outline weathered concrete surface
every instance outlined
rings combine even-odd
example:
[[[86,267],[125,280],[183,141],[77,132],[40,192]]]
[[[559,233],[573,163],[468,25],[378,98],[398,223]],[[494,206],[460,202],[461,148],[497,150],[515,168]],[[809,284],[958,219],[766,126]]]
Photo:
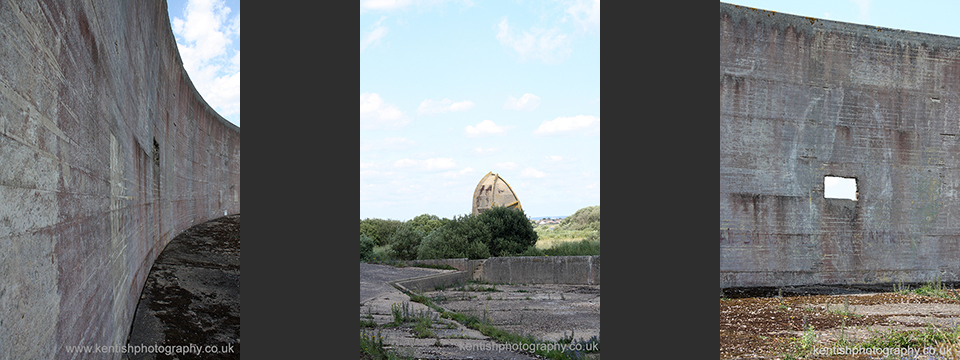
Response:
[[[720,3],[720,287],[820,284],[860,284],[960,279],[960,93],[960,38],[857,25],[769,12]],[[823,195],[825,175],[857,178],[859,200],[825,199]]]
[[[361,334],[381,334],[386,348],[391,349],[402,355],[425,359],[500,359],[533,360],[535,356],[508,350],[500,350],[500,344],[479,332],[454,321],[440,318],[434,310],[420,303],[411,302],[408,296],[388,283],[412,277],[453,273],[453,270],[443,270],[408,267],[404,268],[382,265],[360,263],[360,300],[359,315],[361,321],[374,321],[377,325],[377,329],[361,328]],[[410,326],[386,327],[393,319],[392,308],[395,304],[399,306],[407,304],[410,314],[429,314],[433,320],[431,330],[436,336],[418,339],[412,332]]]
[[[231,215],[196,225],[178,235],[163,249],[150,270],[138,304],[134,321],[127,341],[127,345],[196,346],[196,350],[204,357],[239,359],[240,355],[240,215]],[[137,354],[129,354],[124,358],[135,359],[156,359],[158,354],[144,351]]]
[[[565,337],[572,337],[576,340],[587,340],[594,336],[600,337],[600,285],[532,284],[525,285],[470,285],[462,287],[451,287],[441,290],[428,291],[423,294],[447,309],[474,316],[480,319],[487,318],[491,324],[505,330],[520,334],[529,334],[546,342],[556,342]],[[487,291],[492,287],[496,291]]]
[[[594,256],[520,257],[493,257],[485,260],[475,274],[474,278],[492,283],[529,284],[577,284],[600,285],[600,255]]]
[[[174,236],[195,224],[223,215],[240,213],[240,130],[222,119],[200,97],[182,68],[164,1],[109,1],[10,1],[0,3],[0,358],[105,358],[108,354],[67,354],[66,345],[117,346],[125,342],[143,283],[156,256]]]

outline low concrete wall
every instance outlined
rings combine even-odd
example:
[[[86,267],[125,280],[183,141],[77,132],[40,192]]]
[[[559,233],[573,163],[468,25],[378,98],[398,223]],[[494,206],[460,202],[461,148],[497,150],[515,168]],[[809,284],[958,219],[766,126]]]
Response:
[[[406,262],[409,264],[420,263],[437,265],[442,264],[450,265],[460,270],[473,280],[495,283],[559,284],[577,284],[600,285],[600,255],[594,256],[522,257],[495,257],[483,260],[452,259],[419,260]]]
[[[183,68],[164,0],[103,1],[16,1],[0,3],[0,259],[0,359],[121,358],[121,354],[68,354],[65,346],[117,346],[125,343],[145,279],[157,255],[173,237],[191,226],[220,216],[240,213],[240,129],[222,119],[198,94]]]
[[[525,257],[495,257],[487,259],[478,270],[479,276],[474,275],[487,282],[496,283],[556,284],[579,284],[600,285],[600,255],[594,256]]]

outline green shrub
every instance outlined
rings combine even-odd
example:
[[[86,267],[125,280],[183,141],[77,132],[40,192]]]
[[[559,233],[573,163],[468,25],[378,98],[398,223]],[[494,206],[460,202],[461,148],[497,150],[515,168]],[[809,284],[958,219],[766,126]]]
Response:
[[[460,223],[450,223],[432,231],[423,238],[418,251],[418,259],[425,259],[461,258],[480,259],[488,258],[490,255],[489,251],[483,242],[475,241],[469,241],[467,237],[462,233],[464,225]]]
[[[364,234],[360,234],[360,261],[366,262],[370,260],[372,255],[375,244],[374,240]]]
[[[484,239],[491,254],[497,256],[508,256],[521,253],[537,243],[538,236],[522,210],[499,207],[494,207],[476,216],[477,220],[485,225],[488,235],[480,238]]]
[[[443,223],[439,217],[435,215],[426,214],[422,214],[407,222],[407,223],[421,230],[424,234],[428,234],[435,229],[440,227]]]
[[[418,248],[424,235],[421,230],[410,224],[404,224],[393,236],[390,241],[391,245],[391,253],[392,257],[398,260],[414,260],[417,258]]]
[[[369,237],[374,240],[377,246],[387,245],[398,229],[403,225],[402,221],[386,219],[369,218],[360,221],[360,232],[365,234]]]

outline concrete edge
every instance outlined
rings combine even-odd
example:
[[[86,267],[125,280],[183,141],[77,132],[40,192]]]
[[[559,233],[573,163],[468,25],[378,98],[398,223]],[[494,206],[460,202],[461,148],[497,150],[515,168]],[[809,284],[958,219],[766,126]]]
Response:
[[[470,273],[466,271],[455,271],[457,272],[435,274],[392,281],[387,283],[405,293],[414,293],[413,289],[421,293],[425,289],[432,290],[439,286],[447,286],[459,283],[465,283],[471,279]]]

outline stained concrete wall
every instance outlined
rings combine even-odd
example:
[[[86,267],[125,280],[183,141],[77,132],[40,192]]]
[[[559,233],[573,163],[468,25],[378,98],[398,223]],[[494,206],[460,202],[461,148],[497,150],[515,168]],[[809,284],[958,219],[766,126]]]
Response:
[[[596,256],[568,256],[546,257],[492,257],[483,262],[478,271],[482,280],[494,283],[561,284],[579,284],[600,285],[600,255]]]
[[[105,358],[104,354],[77,355],[67,353],[64,347],[78,345],[112,346],[124,344],[144,280],[156,256],[173,237],[190,226],[222,215],[240,213],[240,130],[216,114],[198,94],[183,69],[164,2],[150,0],[128,1],[105,1],[0,2],[0,358]]]
[[[819,284],[862,284],[960,279],[960,73],[960,39],[950,37],[850,24],[764,11],[720,3],[720,287]],[[858,200],[824,199],[824,177],[828,175],[856,178],[859,194]]]

